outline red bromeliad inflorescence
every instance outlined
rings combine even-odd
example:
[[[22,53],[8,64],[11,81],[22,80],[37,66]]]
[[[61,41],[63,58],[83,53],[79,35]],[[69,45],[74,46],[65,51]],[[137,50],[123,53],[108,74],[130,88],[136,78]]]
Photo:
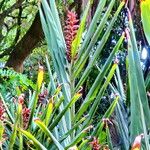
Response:
[[[71,47],[72,43],[75,38],[77,31],[79,27],[79,25],[77,25],[79,21],[77,18],[77,16],[75,12],[71,11],[68,10],[67,13],[67,20],[65,22],[66,24],[64,29],[65,37],[66,44],[67,48],[66,55],[67,53],[67,59],[69,63],[70,63],[72,59],[76,59],[75,58],[71,58]]]
[[[23,105],[24,104],[24,100],[25,96],[24,94],[20,94],[20,96],[18,98],[18,103]]]
[[[31,110],[28,108],[26,106],[24,102],[25,100],[25,96],[26,95],[22,94],[18,97],[18,103],[22,105],[23,109],[22,110],[22,115],[23,123],[23,127],[25,130],[28,126],[28,123],[30,118]]]
[[[4,121],[5,117],[5,109],[2,101],[0,99],[0,121]]]
[[[100,147],[99,140],[95,137],[94,137],[92,142],[88,143],[92,146],[92,150],[100,150],[101,146]]]
[[[25,130],[27,128],[30,117],[31,110],[28,108],[24,107],[22,111],[23,122],[23,126]]]

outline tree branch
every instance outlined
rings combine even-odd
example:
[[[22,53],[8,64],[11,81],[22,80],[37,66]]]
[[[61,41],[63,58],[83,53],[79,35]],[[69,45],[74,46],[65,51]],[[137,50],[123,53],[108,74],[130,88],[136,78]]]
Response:
[[[14,70],[19,71],[17,72],[22,72],[23,70],[23,63],[24,61],[36,46],[44,37],[41,25],[39,13],[38,12],[30,28],[23,38],[18,42],[20,43],[18,43],[10,54],[10,56],[6,64],[6,66],[14,68]]]

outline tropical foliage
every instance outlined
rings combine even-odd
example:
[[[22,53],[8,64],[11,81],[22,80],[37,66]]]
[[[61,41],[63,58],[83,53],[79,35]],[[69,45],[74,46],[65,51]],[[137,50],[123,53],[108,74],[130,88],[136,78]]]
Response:
[[[92,0],[88,1],[80,19],[75,10],[66,10],[66,22],[61,18],[55,0],[43,0],[38,3],[38,7],[43,31],[47,45],[47,51],[45,56],[41,55],[43,60],[46,65],[45,68],[40,62],[36,83],[26,76],[7,68],[0,69],[1,80],[0,89],[2,89],[0,93],[0,145],[1,149],[40,149],[45,150],[49,149],[70,150],[111,150],[115,149],[124,150],[146,150],[150,149],[149,138],[150,114],[149,104],[147,91],[149,90],[150,78],[149,74],[144,78],[140,57],[140,52],[142,48],[137,41],[136,36],[136,28],[126,1],[122,1],[110,0],[112,1],[102,0],[98,1],[98,5],[90,22],[88,21],[89,13],[93,4]],[[148,0],[140,1],[141,11],[141,16],[145,35],[148,42],[149,42],[149,16],[148,12],[150,4]],[[116,23],[120,18],[126,21],[125,27],[115,38],[116,41],[107,49],[115,27],[117,26]],[[120,53],[124,53],[124,59],[120,60],[118,56]],[[122,73],[122,67],[121,62],[126,73]],[[105,106],[105,112],[100,112]],[[96,76],[91,76],[96,71]],[[108,54],[104,59],[104,53]],[[16,89],[11,88],[15,85]],[[48,77],[44,78],[47,73]],[[106,105],[102,104],[109,103]]]

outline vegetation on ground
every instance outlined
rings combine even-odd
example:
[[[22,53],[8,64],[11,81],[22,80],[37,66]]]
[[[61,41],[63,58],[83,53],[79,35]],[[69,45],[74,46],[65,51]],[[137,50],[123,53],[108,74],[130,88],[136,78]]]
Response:
[[[8,1],[0,0],[0,56],[1,60],[0,71],[0,149],[18,150],[30,149],[49,150],[150,150],[150,138],[149,140],[150,118],[149,99],[150,77],[149,71],[150,61],[149,49],[150,40],[150,0],[141,0],[140,2],[123,0],[66,0],[62,1],[58,0],[43,0],[39,1],[35,0],[28,1],[20,0],[17,1],[13,0]]]

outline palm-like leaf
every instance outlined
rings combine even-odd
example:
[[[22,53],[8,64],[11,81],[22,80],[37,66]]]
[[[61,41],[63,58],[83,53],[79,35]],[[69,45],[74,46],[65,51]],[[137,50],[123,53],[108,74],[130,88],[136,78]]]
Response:
[[[5,109],[8,118],[5,129],[10,138],[10,142],[5,141],[4,146],[13,149],[25,149],[27,146],[32,149],[59,149],[61,150],[70,148],[75,146],[82,150],[91,150],[92,148],[88,143],[92,140],[86,137],[90,134],[93,137],[100,138],[95,140],[98,148],[100,146],[98,142],[102,145],[107,143],[112,150],[113,147],[112,129],[108,126],[109,119],[115,110],[114,117],[117,122],[116,127],[119,131],[122,144],[119,148],[128,150],[132,143],[136,143],[136,139],[140,137],[140,141],[144,133],[144,143],[142,146],[143,149],[150,149],[149,142],[149,138],[147,134],[150,123],[150,115],[146,90],[149,86],[149,76],[144,83],[143,75],[140,63],[138,48],[136,41],[132,20],[129,10],[129,24],[130,32],[126,29],[126,37],[128,41],[128,46],[127,69],[128,74],[127,78],[129,83],[126,88],[128,89],[124,91],[124,87],[119,70],[118,62],[113,62],[113,59],[121,46],[125,36],[124,32],[116,44],[105,62],[101,68],[98,68],[99,72],[93,84],[88,90],[85,98],[79,108],[75,107],[77,102],[81,97],[82,87],[97,62],[110,35],[112,29],[119,14],[125,3],[126,2],[121,2],[114,15],[110,17],[112,10],[114,7],[116,0],[111,0],[105,12],[102,16],[107,0],[100,0],[92,20],[88,29],[86,26],[86,21],[92,0],[88,2],[87,6],[88,6],[83,15],[78,32],[74,40],[71,44],[71,62],[67,62],[65,40],[59,16],[55,2],[55,0],[42,0],[39,6],[40,15],[43,29],[48,47],[48,52],[50,53],[55,73],[51,70],[50,64],[47,55],[46,58],[46,62],[50,81],[48,88],[48,92],[51,97],[46,101],[46,105],[38,104],[38,99],[44,85],[42,87],[43,72],[39,72],[37,83],[37,87],[33,93],[29,91],[29,102],[27,106],[31,112],[28,119],[27,132],[23,126],[23,120],[22,116],[23,112],[23,104],[19,103],[16,107],[14,104],[9,108],[4,99],[10,99],[10,97],[0,95],[0,99]],[[98,124],[94,121],[98,107],[101,103],[101,99],[106,94],[107,88],[118,95],[112,100],[108,109],[103,116],[98,118]],[[145,31],[150,31],[144,21]],[[116,83],[114,86],[111,82],[112,77]],[[94,51],[93,48],[98,41],[98,45]],[[82,34],[85,33],[85,37],[82,42]],[[89,57],[92,50],[93,56]],[[0,130],[2,135],[4,128]],[[106,26],[107,20],[110,23]],[[54,73],[58,77],[57,81]],[[145,15],[145,10],[143,14],[143,18]],[[4,138],[0,135],[1,140]],[[77,59],[73,58],[77,55]],[[127,116],[131,113],[129,117]]]

